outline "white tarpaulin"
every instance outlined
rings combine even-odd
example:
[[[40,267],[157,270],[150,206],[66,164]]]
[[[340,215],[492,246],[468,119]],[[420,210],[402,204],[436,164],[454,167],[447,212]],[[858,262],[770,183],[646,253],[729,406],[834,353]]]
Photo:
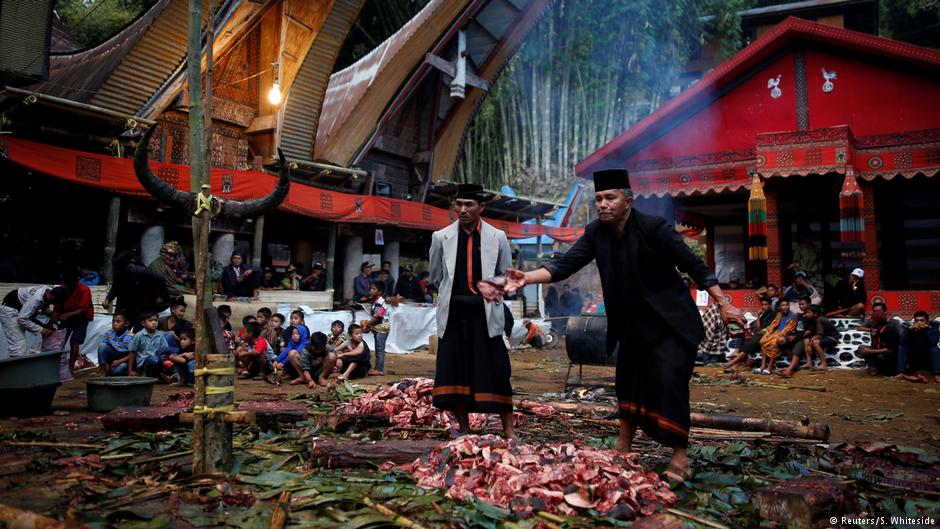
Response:
[[[396,307],[389,307],[391,328],[386,347],[387,352],[398,353],[407,353],[416,349],[429,345],[429,336],[437,333],[436,318],[436,306],[401,304]]]

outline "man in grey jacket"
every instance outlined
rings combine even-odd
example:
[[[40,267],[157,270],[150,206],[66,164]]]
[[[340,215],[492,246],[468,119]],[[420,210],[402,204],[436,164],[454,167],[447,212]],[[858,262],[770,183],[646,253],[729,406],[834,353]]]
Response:
[[[438,286],[437,324],[439,341],[433,397],[435,407],[453,411],[459,424],[461,434],[469,434],[469,413],[499,413],[506,437],[513,438],[511,372],[509,358],[502,336],[506,322],[502,301],[485,301],[476,284],[481,279],[503,274],[512,264],[511,251],[506,234],[481,220],[485,196],[482,186],[472,184],[460,184],[453,206],[459,220],[433,234],[430,251],[430,283]]]

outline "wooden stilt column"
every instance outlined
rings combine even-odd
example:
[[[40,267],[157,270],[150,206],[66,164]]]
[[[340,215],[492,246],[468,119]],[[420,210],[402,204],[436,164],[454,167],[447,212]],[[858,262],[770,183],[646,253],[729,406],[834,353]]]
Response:
[[[775,187],[768,182],[764,190],[766,200],[767,214],[767,245],[768,249],[767,272],[767,284],[773,284],[778,287],[782,287],[783,275],[783,271],[781,249],[781,238],[779,224],[778,197],[778,193]]]
[[[864,284],[868,292],[876,291],[881,289],[881,269],[878,251],[878,238],[877,225],[875,217],[875,190],[872,183],[860,180],[859,184],[862,190],[864,199],[863,214],[865,226],[863,247],[865,252],[862,261],[862,267],[865,273]]]
[[[109,282],[113,280],[113,269],[112,260],[116,252],[118,229],[120,218],[121,199],[117,196],[110,198],[106,230],[106,244],[104,250],[102,268],[102,279]]]

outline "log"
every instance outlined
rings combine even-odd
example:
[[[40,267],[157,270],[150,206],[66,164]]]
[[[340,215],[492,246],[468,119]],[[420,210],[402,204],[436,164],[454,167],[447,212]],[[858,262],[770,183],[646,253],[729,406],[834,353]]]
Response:
[[[63,522],[34,513],[5,505],[0,503],[0,526],[5,527],[21,529],[62,529],[66,526]],[[76,529],[86,529],[89,527],[85,524],[76,527]]]
[[[306,405],[299,403],[280,401],[244,401],[236,404],[237,411],[253,412],[257,422],[294,422],[307,419],[309,413]]]
[[[841,526],[841,523],[831,524],[829,518],[857,512],[855,499],[850,486],[834,478],[823,476],[807,476],[755,490],[752,502],[762,519],[775,521],[783,525],[795,527],[814,528]]]
[[[180,409],[175,407],[126,407],[122,406],[115,409],[100,418],[105,430],[126,432],[155,431],[172,430],[180,426]]]
[[[525,410],[531,410],[539,407],[548,406],[558,411],[577,415],[596,416],[606,417],[616,413],[616,408],[612,406],[581,403],[553,402],[541,402],[532,400],[520,399],[515,399],[514,404],[517,408]]]
[[[331,414],[318,417],[318,423],[323,427],[341,433],[351,430],[358,431],[376,428],[387,428],[391,424],[388,416],[379,414]]]
[[[691,413],[692,426],[699,427],[738,431],[765,432],[789,437],[813,439],[827,442],[831,434],[828,424],[803,422],[721,415],[711,415],[700,413]]]
[[[691,527],[676,516],[662,513],[658,513],[651,516],[641,517],[631,525],[631,529],[685,529]]]
[[[828,441],[830,434],[829,424],[821,423],[811,423],[807,421],[790,421],[723,415],[714,415],[699,413],[690,413],[691,425],[695,427],[737,431],[766,432],[787,437],[811,439]],[[595,417],[600,416],[609,416],[617,412],[616,408],[612,406],[577,403],[551,402],[541,402],[530,400],[517,399],[514,403],[520,409],[532,410],[541,407],[548,406],[557,411],[583,416]]]
[[[255,424],[256,420],[256,416],[254,412],[250,411],[235,411],[224,414],[223,419],[224,423],[240,424]],[[194,413],[188,412],[182,412],[179,416],[180,423],[188,425],[194,424],[196,416]]]
[[[271,520],[269,525],[269,529],[284,529],[289,515],[290,507],[291,491],[283,491],[280,496],[273,512]]]
[[[7,454],[0,457],[0,476],[6,476],[25,472],[32,460],[32,457],[19,456],[12,454]]]
[[[379,442],[338,440],[325,438],[314,440],[311,445],[311,456],[319,466],[326,468],[341,468],[376,467],[388,461],[398,465],[410,463],[419,458],[428,454],[434,449],[440,445],[442,441],[432,440],[385,441]]]

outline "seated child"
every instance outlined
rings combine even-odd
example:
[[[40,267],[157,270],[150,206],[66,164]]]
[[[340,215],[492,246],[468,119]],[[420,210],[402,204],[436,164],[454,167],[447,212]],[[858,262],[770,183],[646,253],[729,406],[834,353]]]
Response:
[[[251,322],[257,322],[257,318],[255,316],[247,315],[243,318],[242,323],[243,327],[238,334],[238,340],[240,341],[244,339],[246,332],[246,326]]]
[[[344,334],[345,326],[341,320],[334,320],[331,325],[331,333],[327,340],[327,344],[335,350],[340,348],[349,338]]]
[[[189,327],[185,327],[177,332],[178,336],[178,350],[174,352],[169,353],[167,357],[174,365],[175,371],[179,378],[181,383],[189,385],[194,384],[195,380],[194,374],[195,368],[195,329]]]
[[[243,379],[248,379],[260,374],[265,376],[271,371],[270,361],[273,351],[268,343],[262,338],[260,324],[254,320],[246,324],[244,338],[236,350],[236,362],[240,368],[238,378]]]
[[[857,348],[857,354],[862,356],[868,366],[868,372],[872,375],[895,376],[897,372],[898,362],[898,351],[900,339],[900,333],[897,326],[888,322],[886,314],[882,312],[876,312],[871,314],[871,345],[867,347],[861,347]]]
[[[316,332],[311,335],[309,343],[300,359],[301,368],[303,376],[296,378],[290,383],[296,385],[306,382],[309,388],[313,388],[318,383],[325,386],[337,360],[335,351],[327,343],[327,336],[321,332]]]
[[[291,325],[285,333],[286,337],[284,346],[275,359],[274,366],[276,370],[283,370],[286,376],[291,379],[301,376],[300,356],[307,346],[310,333],[304,322],[304,314],[301,310],[296,310],[291,313]],[[290,370],[286,369],[287,365],[291,366]],[[291,359],[291,351],[295,351]]]
[[[116,313],[112,318],[112,329],[107,331],[98,348],[98,364],[102,375],[126,375],[128,371],[128,363],[130,352],[130,345],[133,337],[130,332],[130,321],[126,313],[122,311]]]
[[[342,380],[362,378],[366,376],[371,368],[370,360],[371,352],[369,347],[363,340],[363,332],[361,327],[355,323],[349,326],[349,339],[341,348],[337,353],[336,365],[342,371],[337,380]]]
[[[216,309],[220,322],[223,338],[225,341],[227,349],[230,354],[234,354],[236,347],[236,343],[235,336],[232,330],[231,324],[229,322],[232,312],[230,305],[219,305]]]
[[[164,333],[158,330],[159,320],[158,314],[153,311],[144,312],[141,323],[144,328],[133,337],[130,347],[130,354],[128,360],[129,367],[128,376],[136,376],[140,373],[145,375],[157,375],[162,367],[161,360],[168,350]]]
[[[262,329],[262,338],[264,338],[272,348],[275,356],[279,355],[284,345],[282,338],[284,332],[283,325],[285,321],[285,317],[282,314],[278,313],[271,316],[266,327]]]

